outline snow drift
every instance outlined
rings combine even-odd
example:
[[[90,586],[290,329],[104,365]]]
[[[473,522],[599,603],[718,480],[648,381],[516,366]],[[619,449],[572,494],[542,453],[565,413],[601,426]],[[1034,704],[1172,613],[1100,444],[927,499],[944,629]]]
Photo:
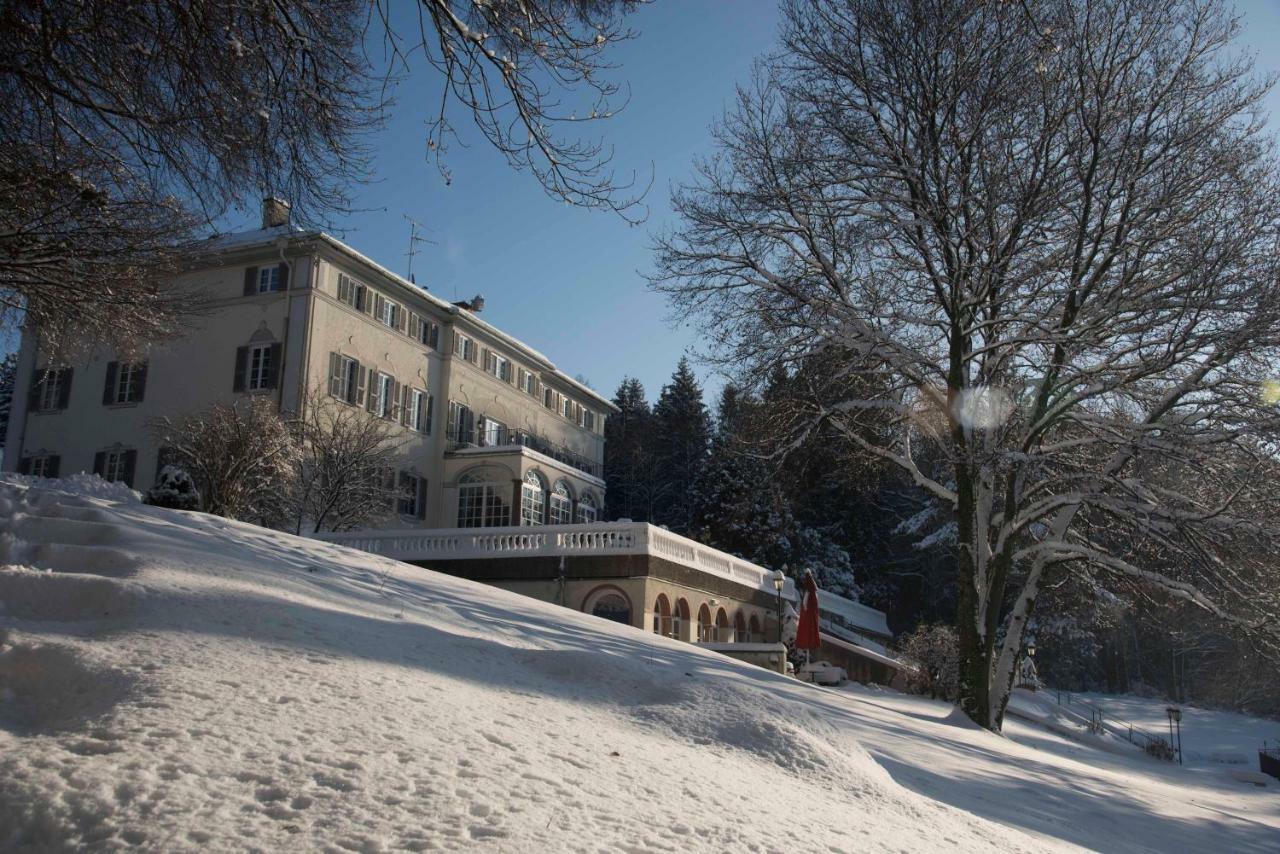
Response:
[[[450,850],[1041,851],[1095,844],[1094,827],[1123,849],[1171,838],[1140,832],[1154,808],[1123,795],[1134,774],[1127,768],[1107,772],[975,729],[940,704],[865,691],[825,692],[684,644],[508,593],[334,546],[199,514],[155,509],[97,485],[10,479],[0,489],[0,850]],[[1239,851],[1273,837],[1275,814],[1255,811],[1252,819],[1218,818],[1207,830]],[[1150,800],[1187,815],[1173,785],[1162,785]],[[1155,824],[1195,847],[1192,825]],[[1201,785],[1194,796],[1224,815],[1223,802]],[[1063,821],[1082,805],[1098,813],[1086,822]]]

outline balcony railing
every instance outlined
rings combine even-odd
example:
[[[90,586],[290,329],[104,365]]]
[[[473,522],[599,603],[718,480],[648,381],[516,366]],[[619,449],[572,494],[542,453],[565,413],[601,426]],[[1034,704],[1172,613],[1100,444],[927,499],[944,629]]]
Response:
[[[652,555],[772,595],[776,594],[772,572],[768,569],[725,553],[690,539],[646,523],[624,522],[590,523],[592,524],[460,529],[371,530],[354,532],[316,534],[316,538],[399,560],[414,561],[484,559],[544,556],[570,556]],[[787,577],[782,594],[789,602],[796,599],[794,581]]]
[[[554,459],[571,467],[597,478],[603,478],[603,465],[533,433],[517,430],[513,431],[502,425],[477,427],[466,429],[450,423],[447,430],[448,449],[452,451],[474,448],[509,448],[524,447]]]

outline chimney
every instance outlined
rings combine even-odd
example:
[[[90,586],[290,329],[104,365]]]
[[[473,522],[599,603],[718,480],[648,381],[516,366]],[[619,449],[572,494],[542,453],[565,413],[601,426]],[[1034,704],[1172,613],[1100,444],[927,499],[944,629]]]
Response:
[[[289,224],[290,216],[290,204],[284,200],[273,196],[269,196],[263,199],[262,214],[262,228],[267,229],[279,226],[285,226]]]

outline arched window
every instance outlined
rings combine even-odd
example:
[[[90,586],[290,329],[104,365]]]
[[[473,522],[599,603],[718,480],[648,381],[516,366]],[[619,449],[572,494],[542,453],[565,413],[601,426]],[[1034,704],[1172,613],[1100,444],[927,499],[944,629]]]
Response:
[[[543,524],[545,518],[544,511],[546,487],[542,477],[535,471],[531,470],[526,475],[522,484],[521,493],[521,513],[520,524],[524,526],[537,526]]]
[[[679,598],[675,604],[672,614],[672,637],[681,640],[688,640],[684,633],[689,622],[690,618],[690,611],[688,603],[685,599]]]
[[[620,593],[607,592],[595,598],[595,604],[590,608],[594,616],[631,626],[631,603]]]
[[[593,497],[589,494],[583,494],[578,503],[576,513],[576,522],[580,524],[587,524],[595,522],[598,516],[598,511]]]
[[[703,604],[700,608],[698,614],[698,641],[706,643],[714,642],[715,638],[714,634],[715,628],[712,622],[711,613],[707,605]]]
[[[669,600],[665,594],[659,594],[653,609],[653,633],[664,636],[674,636],[672,629],[672,618]]]
[[[548,524],[557,525],[571,524],[572,495],[566,482],[562,480],[558,480],[549,496]]]
[[[751,640],[747,632],[747,624],[742,611],[740,610],[736,612],[734,619],[734,634],[733,641],[736,643],[745,643]]]
[[[464,528],[504,526],[510,524],[510,511],[502,496],[503,485],[485,480],[477,474],[469,474],[460,478],[458,482],[458,527]]]

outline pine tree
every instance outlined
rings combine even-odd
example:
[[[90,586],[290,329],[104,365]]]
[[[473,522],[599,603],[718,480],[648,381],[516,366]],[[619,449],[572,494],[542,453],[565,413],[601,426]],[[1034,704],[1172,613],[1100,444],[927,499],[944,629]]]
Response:
[[[664,386],[653,411],[652,448],[659,475],[655,491],[653,520],[679,533],[688,533],[692,526],[694,486],[706,463],[712,431],[711,418],[703,399],[703,393],[686,358],[682,357],[668,385]]]
[[[17,353],[8,353],[0,362],[0,452],[4,448],[16,381]]]
[[[648,521],[651,517],[651,478],[653,470],[650,436],[652,416],[643,386],[637,378],[625,377],[619,385],[613,401],[621,412],[608,418],[605,425],[604,470],[607,485],[605,514],[608,519],[628,518],[639,521]]]

